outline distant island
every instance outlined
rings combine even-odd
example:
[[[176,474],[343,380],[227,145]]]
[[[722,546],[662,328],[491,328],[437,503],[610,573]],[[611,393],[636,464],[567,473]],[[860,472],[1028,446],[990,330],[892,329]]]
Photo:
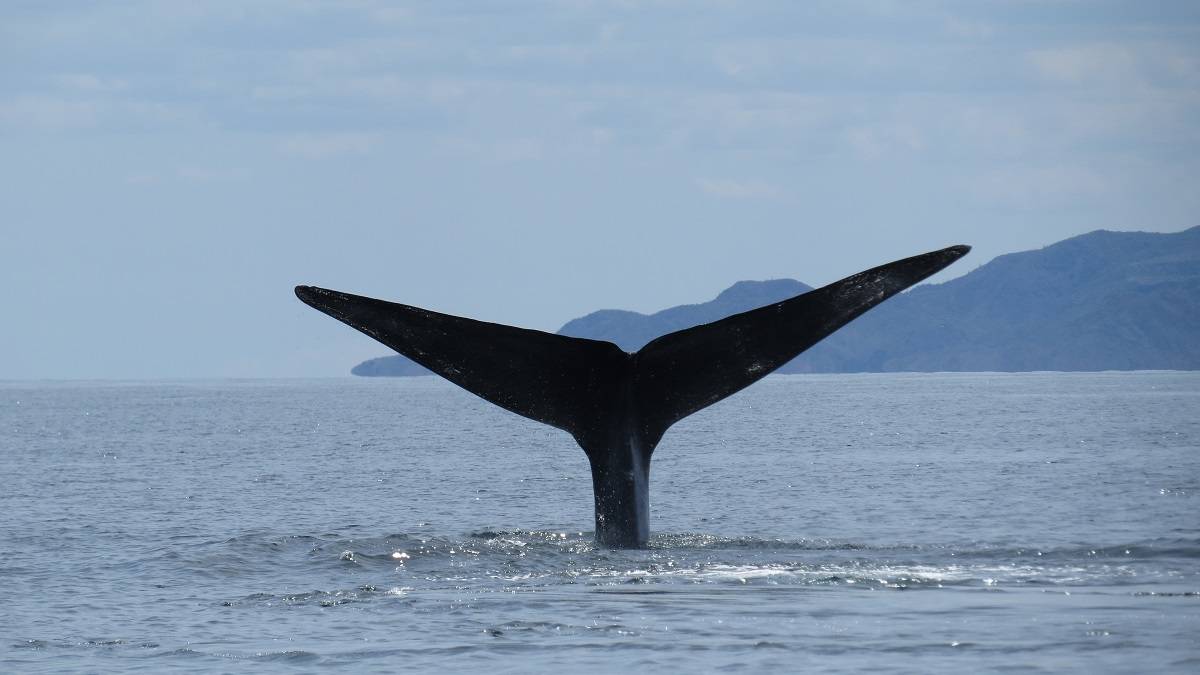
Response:
[[[1094,231],[1036,250],[1003,255],[963,276],[944,283],[921,285],[882,304],[779,369],[779,373],[986,371],[1098,371],[1103,370],[1200,369],[1200,226],[1176,234]],[[600,310],[566,323],[557,333],[612,342],[633,352],[657,336],[786,299],[812,288],[797,280],[739,281],[709,302],[674,307],[649,315],[623,310]],[[405,376],[430,374],[425,369],[399,354],[367,360],[350,371],[359,376]]]

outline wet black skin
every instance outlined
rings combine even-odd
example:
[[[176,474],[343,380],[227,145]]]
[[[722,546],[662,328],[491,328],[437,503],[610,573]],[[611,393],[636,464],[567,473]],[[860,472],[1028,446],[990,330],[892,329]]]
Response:
[[[593,477],[596,541],[610,548],[644,548],[649,538],[649,468],[653,451],[667,429],[677,421],[754,383],[874,306],[953,263],[969,251],[968,246],[955,246],[883,265],[787,300],[657,338],[633,354],[625,352],[612,343],[564,336],[452,316],[410,306],[309,286],[294,289],[301,301],[357,329],[478,396],[515,413],[570,432],[588,456]]]

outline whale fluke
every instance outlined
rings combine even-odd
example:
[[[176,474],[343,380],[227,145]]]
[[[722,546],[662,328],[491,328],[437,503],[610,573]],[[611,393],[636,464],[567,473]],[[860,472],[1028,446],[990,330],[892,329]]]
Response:
[[[577,435],[601,412],[598,408],[610,393],[606,385],[626,366],[630,355],[611,343],[558,335],[439,313],[416,307],[310,286],[297,286],[295,292],[303,302],[355,328],[463,388],[507,410]]]
[[[955,246],[879,266],[786,300],[709,323],[662,336],[646,344],[635,356],[638,363],[638,398],[646,436],[656,439],[677,421],[732,394],[766,376],[874,306],[948,266],[970,250],[969,246]]]
[[[568,431],[590,458],[595,496],[597,541],[609,547],[643,547],[648,539],[648,481],[650,456],[664,433],[673,423],[754,383],[874,306],[951,264],[970,250],[968,246],[955,246],[882,265],[784,301],[659,337],[631,355],[610,342],[577,338],[458,317],[400,304],[309,286],[294,289],[301,301],[357,329],[465,389],[512,412]]]

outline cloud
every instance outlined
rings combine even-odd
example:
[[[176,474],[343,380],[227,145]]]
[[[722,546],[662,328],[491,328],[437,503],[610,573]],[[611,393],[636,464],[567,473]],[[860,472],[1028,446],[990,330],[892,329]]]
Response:
[[[131,185],[153,185],[161,182],[161,176],[154,172],[141,172],[128,175],[125,177],[124,182]]]
[[[0,128],[44,128],[49,129],[72,128],[85,128],[95,126],[100,115],[99,106],[92,101],[76,101],[44,96],[22,96],[0,102]]]
[[[1038,74],[1047,79],[1068,83],[1082,83],[1090,81],[1106,81],[1131,79],[1135,73],[1136,60],[1133,53],[1126,45],[1086,45],[1051,49],[1035,50],[1028,54],[1028,58]]]
[[[130,85],[125,80],[117,78],[103,78],[92,74],[82,73],[69,73],[55,76],[54,80],[63,88],[82,92],[119,92],[127,89]]]
[[[987,170],[966,179],[968,192],[981,201],[1015,207],[1061,203],[1070,203],[1074,200],[1103,195],[1115,187],[1109,179],[1093,168],[1078,166],[1062,165],[1032,167],[1022,166]]]
[[[361,133],[335,133],[331,134],[308,134],[289,137],[280,142],[279,149],[285,154],[315,159],[321,159],[345,155],[361,155],[370,153],[378,141],[376,135]]]
[[[738,43],[721,45],[714,49],[713,60],[717,68],[726,75],[735,77],[767,70],[775,65],[775,58],[766,45],[759,43]]]
[[[95,97],[73,98],[39,94],[18,96],[0,102],[0,128],[27,129],[55,131],[72,130],[94,131],[99,129],[143,131],[150,128],[178,128],[182,126],[195,126],[199,119],[198,112],[189,108],[160,102],[139,100],[117,101],[109,100],[106,93],[94,92]]]
[[[722,179],[701,178],[696,180],[696,184],[705,192],[716,197],[728,199],[768,199],[777,197],[782,193],[777,187],[762,181],[728,180]]]
[[[542,139],[531,137],[499,138],[482,138],[463,136],[440,136],[435,138],[435,145],[439,152],[458,161],[468,160],[488,164],[510,164],[522,162],[534,162],[544,160],[550,150]],[[552,149],[559,152],[566,151],[560,146]]]
[[[176,168],[173,172],[165,171],[138,171],[127,174],[123,179],[124,183],[134,186],[152,186],[159,185],[169,182],[173,179],[185,183],[222,183],[241,182],[247,180],[251,175],[251,171],[243,167],[222,167],[183,166]]]
[[[510,163],[526,161],[534,161],[543,158],[545,151],[544,143],[538,138],[523,138],[503,139],[494,144],[493,149],[496,158],[501,162]]]
[[[849,128],[846,135],[848,143],[858,156],[867,159],[876,159],[888,154],[910,154],[922,151],[925,146],[923,135],[915,126],[904,124],[879,124]]]
[[[249,170],[241,167],[225,168],[201,167],[181,167],[176,171],[179,178],[189,182],[205,183],[218,182],[234,182],[246,180],[250,174]]]
[[[1074,85],[1094,85],[1124,87],[1141,86],[1196,88],[1200,83],[1200,54],[1195,50],[1159,42],[1129,42],[1075,45],[1030,51],[1026,57],[1038,76],[1050,81]]]
[[[270,84],[268,85],[257,85],[252,88],[251,95],[256,100],[268,102],[280,102],[285,103],[302,100],[314,96],[315,92],[312,87],[294,84]]]
[[[996,32],[996,26],[989,23],[951,15],[946,15],[943,19],[943,28],[947,35],[954,37],[975,40],[992,38]]]

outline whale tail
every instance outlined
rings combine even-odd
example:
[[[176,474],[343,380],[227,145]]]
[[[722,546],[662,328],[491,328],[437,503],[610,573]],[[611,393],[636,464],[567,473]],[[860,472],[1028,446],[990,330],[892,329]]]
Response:
[[[647,535],[649,457],[670,425],[754,383],[879,303],[948,266],[969,251],[968,246],[955,246],[879,266],[793,298],[659,337],[631,355],[614,344],[462,318],[405,305],[309,286],[298,286],[295,293],[305,303],[370,336],[444,378],[504,409],[567,431],[575,438],[591,460],[597,505],[597,538],[610,545],[642,545]]]

